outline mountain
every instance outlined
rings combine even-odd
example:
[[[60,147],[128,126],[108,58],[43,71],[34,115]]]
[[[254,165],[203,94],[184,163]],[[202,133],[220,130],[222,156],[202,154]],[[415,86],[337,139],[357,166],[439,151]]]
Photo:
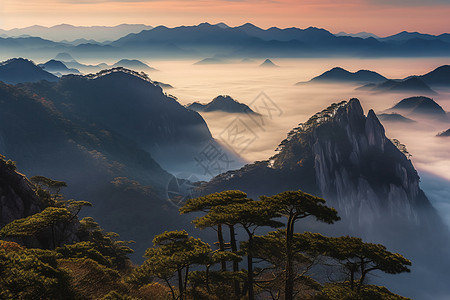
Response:
[[[369,83],[377,83],[382,82],[388,80],[385,77],[375,72],[368,70],[360,70],[356,72],[350,72],[340,67],[335,67],[312,79],[308,82],[319,83],[352,83],[356,84]],[[299,82],[298,84],[304,84]]]
[[[279,66],[272,62],[270,59],[266,59],[259,67],[268,68],[280,67]]]
[[[437,93],[428,86],[424,81],[417,77],[412,77],[407,79],[399,81],[395,80],[387,80],[384,82],[377,84],[371,83],[358,88],[356,90],[364,90],[376,92],[392,92],[397,93],[395,92],[401,93],[406,92],[415,93],[419,93],[432,95]]]
[[[226,95],[224,96],[221,95],[215,98],[208,104],[203,104],[196,102],[188,105],[187,108],[198,112],[206,112],[221,111],[231,113],[236,113],[257,114],[252,110],[245,104],[241,103]]]
[[[15,58],[0,63],[0,81],[10,84],[15,84],[29,82],[35,82],[43,80],[52,81],[57,81],[58,79],[56,76],[48,72],[37,66],[31,61],[26,59],[20,58]]]
[[[194,63],[194,65],[204,65],[221,64],[227,64],[228,62],[227,60],[220,58],[206,58]]]
[[[42,68],[42,69],[55,75],[60,74],[58,75],[76,74],[80,74],[80,71],[74,68],[70,69],[62,62],[57,60],[52,59],[43,64],[39,64],[38,66]]]
[[[417,32],[411,32],[403,31],[395,35],[394,33],[394,35],[382,38],[379,38],[380,40],[387,41],[403,42],[406,41],[413,39],[430,40],[428,41],[436,40],[440,40],[444,42],[449,42],[450,40],[450,35],[448,34],[443,34],[436,36],[437,35],[424,34]]]
[[[16,219],[23,218],[42,211],[44,205],[43,205],[33,189],[32,185],[25,176],[17,172],[12,164],[8,164],[4,157],[0,157],[0,228]]]
[[[135,33],[153,28],[150,26],[139,24],[123,24],[111,27],[105,26],[75,26],[67,24],[61,24],[50,27],[38,26],[37,25],[23,28],[16,28],[9,30],[0,30],[0,33],[12,37],[16,37],[26,34],[24,35],[34,36],[56,41],[83,39],[92,39],[98,41],[115,40],[130,33]]]
[[[103,70],[110,68],[110,66],[105,63],[103,63],[95,65],[89,65],[80,63],[77,61],[74,60],[70,61],[64,61],[65,65],[70,68],[77,69],[84,73],[96,73]]]
[[[304,220],[298,230],[319,232],[334,235],[352,235],[361,236],[366,241],[382,243],[400,252],[413,261],[414,268],[421,271],[415,272],[394,281],[388,278],[383,282],[391,288],[408,296],[416,295],[418,299],[427,299],[426,291],[433,289],[436,280],[442,276],[449,278],[447,270],[449,266],[447,248],[450,240],[448,230],[420,187],[420,179],[403,145],[391,142],[385,135],[385,131],[374,112],[370,110],[366,117],[358,99],[332,105],[292,130],[279,146],[275,155],[269,159],[249,164],[238,170],[226,172],[199,186],[199,190],[203,194],[228,190],[240,190],[248,193],[249,197],[268,196],[288,190],[300,190],[325,198],[328,205],[336,208],[342,220],[332,226],[322,225]],[[436,251],[433,258],[423,252],[424,243]],[[448,288],[443,286],[439,293],[448,294]],[[422,277],[424,273],[431,275],[426,278]]]
[[[365,39],[366,38],[373,38],[378,39],[380,38],[376,35],[372,33],[365,32],[353,33],[340,32],[334,35],[337,36],[348,36],[361,38]]]
[[[26,87],[38,94],[51,94],[54,99],[55,106],[63,111],[68,111],[78,117],[115,131],[133,141],[141,148],[153,154],[162,165],[192,162],[195,155],[206,144],[213,141],[206,123],[198,113],[187,109],[180,104],[175,99],[165,95],[160,87],[155,84],[147,77],[139,73],[122,68],[107,69],[97,74],[86,76],[64,76],[58,83],[49,85],[40,84],[30,85]]]
[[[396,113],[383,113],[381,114],[377,114],[378,119],[382,122],[386,122],[405,123],[412,123],[417,122],[413,120],[405,117],[400,114]]]
[[[289,57],[382,57],[415,56],[448,56],[450,49],[450,40],[444,39],[426,40],[419,38],[413,38],[402,41],[386,40],[379,40],[373,37],[364,38],[349,36],[336,36],[324,29],[310,27],[305,29],[293,28],[287,28],[283,29],[274,27],[265,30],[249,23],[235,27],[224,26],[220,24],[213,25],[208,23],[203,23],[195,26],[183,26],[172,28],[160,26],[153,29],[131,34],[113,42],[109,45],[123,49],[132,50],[134,55],[151,52],[155,55],[164,56],[172,55],[194,57],[213,57],[217,56],[229,58],[241,58],[246,57],[255,58],[272,57],[276,58]]]
[[[276,27],[272,27],[266,30],[260,28],[250,23],[245,24],[234,28],[245,33],[250,36],[258,38],[265,41],[274,41],[272,40],[287,42],[293,40],[297,40],[303,42],[323,42],[335,39],[335,36],[328,31],[327,30],[313,27],[305,28],[307,29],[291,28],[281,29]]]
[[[432,117],[441,120],[447,120],[447,115],[441,106],[432,99],[424,96],[420,96],[418,97],[412,97],[404,99],[399,102],[391,108],[390,107],[389,111],[401,111],[409,115],[424,116]]]
[[[450,129],[447,130],[442,132],[441,131],[438,135],[437,133],[437,136],[442,137],[450,137]]]
[[[70,54],[66,52],[61,52],[63,53],[58,53],[54,59],[57,60],[64,62],[68,62],[75,61],[75,60]]]
[[[372,219],[384,213],[414,222],[427,222],[416,218],[414,210],[419,207],[432,207],[418,186],[419,178],[410,160],[386,138],[383,127],[372,110],[365,117],[358,99],[353,99],[348,102],[334,104],[291,131],[277,149],[278,153],[267,160],[248,165],[237,171],[231,171],[218,176],[202,187],[204,193],[229,189],[239,189],[247,192],[251,195],[271,195],[287,189],[301,189],[313,194],[325,197],[330,204],[338,209],[345,218],[349,218],[354,226],[369,226],[365,230],[377,223]],[[401,205],[401,210],[392,208]]]
[[[418,77],[420,78],[427,84],[432,86],[445,87],[450,87],[450,65],[443,65],[428,73]]]
[[[206,123],[198,113],[185,108],[174,99],[164,94],[161,88],[142,75],[129,70],[117,68],[97,74],[85,76],[75,75],[64,76],[56,82],[43,81],[12,86],[0,83],[0,153],[16,161],[19,168],[29,176],[40,175],[68,182],[68,188],[62,192],[69,198],[80,199],[92,202],[95,206],[85,212],[109,229],[119,233],[124,239],[137,241],[136,256],[138,260],[151,242],[151,237],[167,228],[167,220],[175,220],[168,226],[172,228],[190,228],[188,217],[180,217],[174,200],[168,196],[170,184],[175,178],[161,167],[160,163],[165,165],[188,166],[190,171],[203,174],[204,170],[198,167],[196,159],[206,146],[214,147],[224,152],[212,138]],[[232,160],[236,161],[235,156],[228,156]]]
[[[133,70],[142,71],[147,71],[145,72],[152,71],[156,71],[156,69],[151,67],[144,63],[138,60],[123,59],[117,62],[112,66],[113,68],[117,67],[121,67]]]

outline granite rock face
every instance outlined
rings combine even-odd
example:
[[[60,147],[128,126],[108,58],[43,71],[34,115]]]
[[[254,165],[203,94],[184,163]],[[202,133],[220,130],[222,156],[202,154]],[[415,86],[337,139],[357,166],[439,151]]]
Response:
[[[43,207],[32,186],[28,179],[23,175],[15,171],[13,166],[9,165],[2,159],[0,159],[0,227],[14,220],[32,215],[41,211]]]
[[[384,128],[371,109],[366,117],[358,99],[351,99],[331,106],[313,116],[306,122],[293,129],[277,149],[278,153],[268,160],[248,165],[239,170],[224,173],[201,187],[203,194],[228,189],[239,189],[247,192],[253,197],[275,194],[287,190],[301,190],[326,198],[328,205],[336,208],[352,229],[364,228],[364,232],[371,231],[374,226],[387,219],[421,226],[431,221],[425,210],[438,218],[432,206],[419,186],[420,179],[403,145],[396,145],[386,137]]]

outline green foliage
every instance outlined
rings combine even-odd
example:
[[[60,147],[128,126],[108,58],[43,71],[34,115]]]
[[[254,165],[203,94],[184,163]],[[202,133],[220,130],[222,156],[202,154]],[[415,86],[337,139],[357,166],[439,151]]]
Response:
[[[70,245],[65,245],[61,247],[56,248],[55,251],[61,254],[63,258],[82,258],[91,259],[103,265],[110,267],[112,266],[112,262],[111,258],[107,257],[102,254],[95,248],[95,244],[92,242],[80,242]]]
[[[241,225],[244,229],[248,230],[252,227],[266,226],[273,227],[280,227],[284,224],[272,219],[276,217],[276,212],[264,202],[251,200],[243,203],[235,203],[227,205],[214,206],[207,215],[197,218],[193,221],[194,225],[199,228],[204,228],[213,226],[218,224],[235,225]]]
[[[335,209],[325,206],[326,201],[323,199],[303,192],[299,190],[297,191],[287,191],[270,197],[262,196],[261,200],[274,209],[279,217],[286,217],[287,219],[292,218],[294,223],[295,220],[305,218],[309,216],[313,216],[317,219],[315,220],[331,224],[336,221],[340,220]]]
[[[50,227],[62,222],[69,220],[71,216],[70,212],[64,208],[49,207],[41,212],[25,218],[15,220],[12,222],[4,226],[0,231],[0,236],[7,237],[25,237],[34,236],[43,230]]]
[[[207,212],[212,208],[216,206],[226,205],[234,203],[245,203],[251,200],[247,198],[247,194],[243,192],[235,190],[223,191],[225,192],[216,193],[201,197],[189,199],[184,206],[180,208],[180,213],[184,214],[189,212],[200,211]]]
[[[36,249],[28,249],[19,251],[10,251],[0,250],[0,299],[73,299],[73,294],[69,287],[68,280],[68,274],[64,271],[58,268],[58,254],[53,251]]]
[[[34,176],[30,178],[30,181],[34,183],[35,185],[36,186],[40,188],[45,189],[54,194],[59,194],[60,190],[64,187],[68,187],[66,183],[67,182],[54,180],[43,176]]]
[[[134,241],[124,241],[118,240],[119,236],[117,233],[109,232],[105,233],[104,231],[94,219],[90,217],[85,217],[80,222],[79,233],[82,238],[93,243],[95,249],[105,257],[111,260],[112,266],[119,269],[123,269],[127,267],[128,260],[128,255],[134,252],[129,246]]]
[[[380,244],[366,243],[359,238],[346,236],[335,238],[324,237],[319,234],[314,234],[316,242],[322,250],[324,254],[336,260],[343,269],[347,271],[350,287],[353,291],[354,288],[360,289],[364,285],[368,274],[373,271],[377,270],[391,274],[396,274],[410,271],[409,267],[412,263],[400,254],[387,251],[386,247]]]
[[[189,267],[193,265],[203,264],[208,262],[211,250],[209,245],[200,240],[188,236],[187,231],[182,231],[168,231],[156,236],[153,240],[154,247],[147,249],[145,255],[147,259],[142,266],[137,268],[130,277],[129,281],[136,283],[148,282],[154,277],[161,279],[168,285],[172,292],[173,298],[177,298],[170,281],[175,275],[178,275],[178,296],[183,299],[185,289],[188,281]]]
[[[337,284],[329,283],[324,286],[322,290],[315,298],[317,300],[383,300],[409,300],[411,299],[390,292],[387,288],[373,285],[366,285],[362,287],[360,291],[355,291],[351,290],[349,286],[344,284]]]

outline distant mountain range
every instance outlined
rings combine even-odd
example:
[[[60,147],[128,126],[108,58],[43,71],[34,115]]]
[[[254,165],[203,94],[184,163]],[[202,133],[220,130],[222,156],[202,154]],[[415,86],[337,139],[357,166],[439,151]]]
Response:
[[[367,35],[335,35],[324,29],[310,27],[305,29],[293,28],[282,29],[274,27],[267,29],[262,29],[250,23],[235,27],[231,27],[224,24],[215,24],[203,23],[195,26],[183,26],[172,28],[161,26],[154,28],[143,25],[121,25],[114,27],[91,27],[87,28],[68,25],[60,25],[49,28],[45,28],[37,26],[26,29],[20,29],[0,32],[4,37],[8,34],[28,32],[28,36],[39,36],[44,38],[27,41],[32,37],[12,38],[0,38],[0,50],[6,50],[13,55],[25,55],[29,48],[38,49],[43,53],[51,53],[65,52],[81,54],[100,54],[113,57],[136,56],[145,54],[157,57],[195,57],[240,58],[325,57],[329,56],[352,57],[400,57],[423,56],[450,56],[450,42],[449,33],[436,36],[416,33],[403,32],[386,38],[377,38]],[[93,37],[91,32],[98,32],[102,39]],[[75,42],[71,41],[69,37],[72,32]],[[50,31],[52,34],[42,34]]]
[[[136,33],[144,30],[148,30],[152,28],[151,26],[140,24],[123,24],[115,26],[75,26],[67,24],[62,24],[50,27],[38,26],[38,25],[22,28],[16,28],[8,30],[4,30],[0,29],[0,35],[10,37],[32,36],[55,41],[61,41],[70,42],[77,44],[91,42],[102,42],[115,40],[130,33]]]
[[[408,116],[414,117],[415,116],[427,117],[442,121],[448,121],[447,113],[444,110],[439,104],[432,99],[427,97],[421,96],[417,96],[415,97],[410,97],[402,100],[391,108],[386,111],[391,112],[399,112]]]
[[[112,65],[113,69],[115,67],[122,67],[133,70],[139,71],[143,71],[147,72],[152,71],[157,71],[155,68],[151,67],[144,63],[138,60],[134,59],[123,59]]]
[[[12,59],[0,63],[0,81],[10,84],[14,84],[30,82],[35,82],[43,80],[50,81],[54,82],[58,80],[58,77],[44,70],[40,67],[36,65],[31,61],[26,59],[20,58]]]
[[[138,246],[138,260],[153,235],[161,232],[168,219],[180,220],[172,222],[173,230],[181,222],[184,228],[191,226],[185,217],[179,217],[178,209],[173,205],[168,196],[169,183],[177,179],[166,170],[177,173],[188,170],[203,175],[205,170],[199,167],[200,154],[210,148],[220,152],[221,157],[227,155],[229,165],[223,169],[233,168],[233,164],[242,165],[240,158],[222,148],[212,137],[207,125],[201,115],[184,107],[174,98],[165,94],[159,84],[140,73],[122,68],[109,69],[93,75],[68,75],[58,78],[38,67],[31,60],[17,59],[2,63],[0,70],[16,76],[15,82],[31,81],[11,86],[0,81],[0,153],[18,162],[18,167],[29,176],[42,175],[67,182],[69,186],[65,193],[71,198],[87,200],[95,204],[89,213],[103,225],[121,234],[124,238],[143,242]],[[27,80],[33,72],[38,72],[31,80]]]
[[[191,104],[187,105],[187,108],[198,112],[210,112],[219,111],[231,113],[238,113],[253,114],[257,114],[245,104],[241,103],[226,95],[222,95],[215,98],[207,104],[202,104],[198,102],[195,102]]]
[[[405,123],[412,123],[417,122],[413,120],[405,117],[400,114],[396,113],[380,113],[382,114],[377,114],[377,116],[381,122],[386,122]]]
[[[372,83],[363,86],[358,88],[357,90],[363,90],[377,92],[385,92],[402,93],[407,92],[427,94],[436,94],[436,92],[429,87],[424,81],[417,77],[413,77],[408,79],[397,81],[399,80],[387,80],[384,82],[378,84]]]
[[[344,69],[340,67],[336,67],[312,79],[308,82],[315,83],[350,83],[354,84],[373,83],[377,83],[382,82],[387,80],[387,78],[373,71],[367,70],[360,70],[356,72],[351,72]],[[301,86],[305,82],[300,82],[296,84]]]
[[[302,85],[310,83],[335,83],[339,84],[343,83],[358,84],[365,84],[362,86],[356,89],[377,92],[410,92],[426,94],[437,94],[431,87],[442,88],[450,88],[450,65],[443,65],[424,75],[415,75],[407,77],[403,79],[389,79],[378,73],[370,70],[360,70],[356,72],[351,72],[340,67],[333,68],[306,82],[299,82],[295,85]]]
[[[40,67],[44,70],[58,76],[72,74],[80,74],[80,71],[74,68],[68,68],[63,62],[56,60],[53,59],[43,64],[39,64],[38,66]]]

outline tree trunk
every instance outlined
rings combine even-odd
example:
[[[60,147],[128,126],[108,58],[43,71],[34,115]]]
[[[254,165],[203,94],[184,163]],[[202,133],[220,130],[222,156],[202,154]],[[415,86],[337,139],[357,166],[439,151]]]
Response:
[[[205,274],[206,278],[206,287],[208,292],[211,292],[209,284],[209,272],[210,266],[208,266],[210,265],[206,266],[206,270]]]
[[[183,282],[182,269],[180,268],[178,268],[178,283],[179,295],[179,299],[183,299],[184,290],[183,289]]]
[[[294,289],[294,285],[293,262],[293,255],[292,250],[293,236],[295,220],[294,216],[289,216],[288,222],[286,230],[286,263],[285,294],[285,300],[293,300]]]
[[[233,253],[237,253],[237,243],[235,235],[235,230],[233,225],[229,225],[230,233],[230,239],[231,249]],[[234,295],[237,300],[240,298],[240,285],[239,280],[235,279],[233,280],[234,290]],[[237,261],[233,261],[233,269],[234,273],[239,271],[239,262]]]
[[[185,274],[184,283],[184,297],[182,298],[186,299],[187,295],[187,286],[189,271],[189,266],[190,265],[186,266]]]
[[[247,277],[248,285],[248,300],[253,300],[255,299],[253,285],[254,280],[253,277],[253,239],[253,235],[250,231],[246,229],[247,232],[249,237],[248,244],[248,253],[247,257],[248,273],[248,279]]]
[[[217,236],[218,234],[219,250],[221,251],[225,251],[225,245],[223,235],[222,225],[220,224],[218,225]],[[221,262],[221,269],[224,273],[226,270],[226,262],[227,261],[223,260]]]

